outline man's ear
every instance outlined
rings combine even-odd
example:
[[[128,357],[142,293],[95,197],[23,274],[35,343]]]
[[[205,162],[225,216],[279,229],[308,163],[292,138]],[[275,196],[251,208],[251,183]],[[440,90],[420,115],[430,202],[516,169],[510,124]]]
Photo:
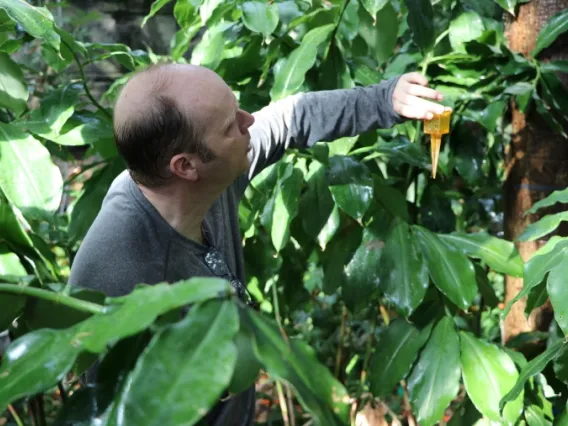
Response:
[[[189,181],[197,181],[199,177],[198,172],[198,168],[201,164],[201,160],[199,158],[196,154],[181,153],[173,156],[170,162],[170,171],[173,175]]]

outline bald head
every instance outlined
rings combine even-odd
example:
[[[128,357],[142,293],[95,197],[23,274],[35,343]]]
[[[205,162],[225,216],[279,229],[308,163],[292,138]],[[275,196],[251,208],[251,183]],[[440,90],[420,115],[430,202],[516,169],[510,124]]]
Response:
[[[166,181],[170,176],[168,169],[169,161],[174,155],[183,152],[198,154],[204,161],[209,161],[213,156],[204,143],[204,137],[210,114],[215,114],[215,104],[212,100],[212,91],[225,91],[228,87],[220,77],[212,71],[198,66],[182,64],[169,64],[152,67],[140,72],[130,79],[121,92],[114,109],[114,133],[118,151],[123,156],[134,179],[145,186],[156,186]]]

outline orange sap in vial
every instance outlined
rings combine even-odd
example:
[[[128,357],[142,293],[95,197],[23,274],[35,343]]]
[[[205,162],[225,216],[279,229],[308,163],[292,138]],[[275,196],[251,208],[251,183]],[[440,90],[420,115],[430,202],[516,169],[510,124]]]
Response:
[[[433,118],[429,120],[424,120],[424,133],[431,135],[431,150],[432,172],[432,176],[435,180],[441,143],[441,138],[443,134],[449,134],[451,111],[445,111],[441,114],[435,114]]]

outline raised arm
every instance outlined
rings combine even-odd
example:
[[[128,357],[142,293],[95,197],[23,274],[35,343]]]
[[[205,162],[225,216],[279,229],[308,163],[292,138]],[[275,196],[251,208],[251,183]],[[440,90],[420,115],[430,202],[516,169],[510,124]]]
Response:
[[[392,102],[393,92],[399,77],[374,85],[349,89],[331,90],[299,94],[277,101],[255,113],[255,122],[250,129],[252,150],[249,155],[250,167],[248,174],[249,180],[265,167],[280,159],[287,148],[307,148],[319,141],[326,142],[347,136],[353,136],[374,128],[388,128],[403,118],[394,111]]]

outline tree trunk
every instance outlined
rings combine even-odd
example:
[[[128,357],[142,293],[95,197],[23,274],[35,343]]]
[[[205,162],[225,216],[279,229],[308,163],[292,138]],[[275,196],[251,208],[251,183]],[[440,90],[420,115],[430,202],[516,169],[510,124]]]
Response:
[[[505,216],[505,237],[514,242],[528,225],[546,214],[560,211],[559,207],[546,209],[534,215],[524,216],[524,212],[536,202],[558,189],[565,189],[568,185],[568,142],[554,132],[534,110],[529,109],[526,115],[517,110],[513,104],[512,117],[513,138],[506,152],[506,165],[508,172],[504,188]],[[528,57],[535,46],[538,33],[549,18],[568,7],[568,0],[533,0],[528,3],[521,5],[516,18],[509,17],[506,28],[506,32],[510,49]],[[547,330],[552,318],[551,307],[549,303],[534,311],[527,321],[525,314],[526,300],[521,300],[514,305],[504,322],[503,335],[503,343],[520,333],[538,330]],[[565,33],[539,55],[539,61],[568,59],[568,33]],[[548,238],[532,242],[515,242],[520,254],[525,262],[546,242]],[[506,281],[505,302],[507,303],[520,292],[523,281],[519,278],[507,277]],[[568,88],[568,74],[559,74],[561,80]],[[566,235],[566,229],[559,229],[559,233]]]

